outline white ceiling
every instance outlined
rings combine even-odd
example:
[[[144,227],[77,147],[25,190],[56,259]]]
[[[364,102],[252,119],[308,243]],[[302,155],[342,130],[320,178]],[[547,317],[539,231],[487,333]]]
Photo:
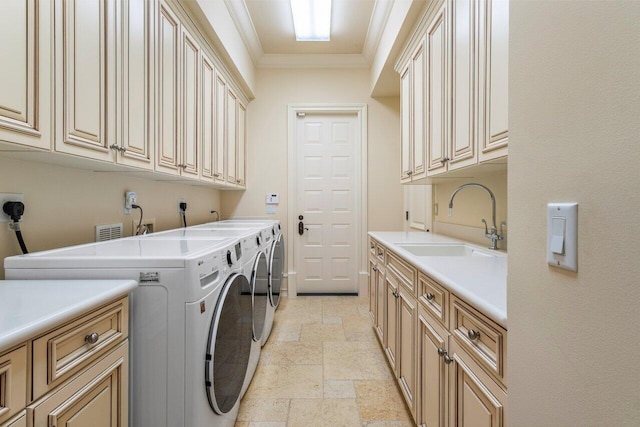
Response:
[[[372,57],[391,9],[392,1],[388,0],[332,0],[331,40],[327,42],[296,42],[289,0],[225,0],[228,8],[250,52],[257,67],[315,67],[330,66],[353,67],[368,67],[371,63]]]

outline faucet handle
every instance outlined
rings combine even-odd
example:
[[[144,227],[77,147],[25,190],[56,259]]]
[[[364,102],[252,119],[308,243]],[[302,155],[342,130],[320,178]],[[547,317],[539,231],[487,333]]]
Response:
[[[485,228],[485,235],[488,235],[489,234],[488,230],[488,226],[486,221],[483,217],[482,222],[484,224]]]

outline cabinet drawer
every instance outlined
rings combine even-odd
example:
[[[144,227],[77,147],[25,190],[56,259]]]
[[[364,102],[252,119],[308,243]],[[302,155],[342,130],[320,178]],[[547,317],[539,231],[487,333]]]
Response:
[[[377,259],[383,263],[385,262],[385,254],[386,250],[385,247],[377,243],[376,244],[376,255]]]
[[[418,278],[418,299],[427,310],[447,328],[449,324],[448,312],[449,308],[449,291],[440,285],[428,276],[422,273],[419,273]]]
[[[4,423],[5,424],[0,424],[0,427],[27,427],[27,423],[26,412],[27,411],[23,410],[19,417],[10,422]]]
[[[86,366],[92,361],[104,354],[111,348],[128,336],[128,299],[124,298],[116,302],[97,310],[51,332],[33,341],[33,393],[35,399],[59,384],[59,383]]]
[[[35,427],[81,425],[95,425],[115,427],[127,426],[128,410],[128,341],[125,341],[91,366],[44,398],[27,407],[27,412]]]
[[[471,307],[453,294],[451,300],[451,333],[458,341],[486,370],[497,378],[504,386],[506,379],[506,330]]]
[[[375,240],[371,238],[369,238],[369,250],[371,254],[375,257],[376,255],[376,248],[377,244]]]
[[[5,422],[23,409],[26,404],[27,386],[27,349],[25,345],[1,356],[0,357],[0,423]]]
[[[387,265],[388,269],[392,270],[397,275],[401,282],[407,289],[411,291],[414,296],[416,296],[415,290],[415,282],[416,274],[417,270],[412,266],[402,260],[392,252],[387,252]]]

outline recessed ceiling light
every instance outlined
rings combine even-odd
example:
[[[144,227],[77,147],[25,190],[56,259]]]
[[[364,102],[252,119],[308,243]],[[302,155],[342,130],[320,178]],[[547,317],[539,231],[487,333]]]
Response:
[[[297,41],[330,41],[331,11],[332,0],[290,0],[294,23],[294,27]]]

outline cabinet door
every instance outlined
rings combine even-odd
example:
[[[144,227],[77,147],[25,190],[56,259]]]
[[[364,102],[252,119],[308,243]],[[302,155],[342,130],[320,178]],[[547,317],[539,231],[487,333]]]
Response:
[[[447,98],[449,94],[447,88],[447,36],[446,3],[444,3],[436,13],[428,26],[426,40],[427,48],[427,118],[427,140],[429,168],[429,175],[445,172],[448,159],[447,154]]]
[[[419,417],[419,424],[431,427],[443,427],[447,426],[448,388],[448,366],[438,351],[448,351],[449,333],[438,322],[433,320],[423,307],[419,307],[418,343],[419,399],[418,407]]]
[[[376,297],[377,293],[377,270],[376,263],[373,259],[369,259],[369,279],[368,283],[369,299],[369,314],[375,328],[376,323],[376,319],[377,301]]]
[[[400,285],[399,290],[398,306],[399,310],[398,323],[398,368],[397,373],[401,390],[414,419],[416,419],[416,384],[417,380],[416,371],[416,356],[417,352],[416,343],[417,317],[418,317],[416,300],[411,293]]]
[[[449,426],[454,427],[471,425],[475,427],[504,427],[507,397],[506,393],[473,359],[470,355],[458,345],[456,339],[450,339],[450,352],[454,362],[451,366],[453,371],[450,376],[450,393]]]
[[[480,62],[480,102],[482,114],[480,118],[480,161],[493,159],[507,155],[508,133],[508,50],[509,28],[509,2],[505,0],[479,0],[479,31],[481,43],[479,52]]]
[[[376,307],[375,330],[379,340],[383,347],[384,348],[386,340],[385,333],[385,323],[387,298],[386,285],[386,274],[380,263],[378,262],[376,274],[376,294],[377,298],[376,303]]]
[[[118,33],[117,54],[119,66],[117,72],[118,81],[117,100],[117,143],[119,150],[116,159],[118,163],[150,170],[154,169],[153,158],[154,147],[153,140],[153,106],[155,101],[153,97],[152,67],[153,61],[153,39],[154,3],[146,0],[122,0],[117,3]]]
[[[385,308],[386,308],[384,333],[385,337],[385,352],[388,359],[395,372],[397,372],[397,363],[398,333],[397,329],[398,319],[398,300],[399,296],[398,289],[398,280],[391,271],[387,270],[385,277],[385,285],[386,301]]]
[[[411,151],[412,153],[411,142],[411,92],[411,67],[408,65],[401,73],[401,159],[401,182],[407,182],[411,181],[412,170]]]
[[[227,89],[227,96],[226,106],[227,116],[227,139],[227,155],[226,170],[227,174],[226,181],[233,185],[237,184],[237,127],[238,123],[237,102],[237,97],[231,89]]]
[[[477,163],[476,136],[476,65],[476,0],[448,0],[451,26],[451,96],[452,100],[451,113],[451,132],[448,168],[451,170]]]
[[[181,111],[182,115],[181,126],[182,131],[180,144],[182,149],[180,159],[181,174],[188,177],[199,178],[199,142],[198,140],[199,134],[198,130],[200,109],[199,104],[199,86],[200,48],[193,37],[182,26],[181,49],[182,54],[181,65]]]
[[[412,180],[419,179],[426,177],[427,170],[425,125],[426,121],[426,109],[425,94],[426,90],[425,79],[426,75],[425,68],[425,42],[423,39],[412,58],[411,82],[412,106],[411,116],[412,122],[411,142],[412,151],[411,160],[413,173],[412,174]]]
[[[128,346],[125,342],[91,367],[42,400],[35,403],[27,408],[33,422],[33,427],[68,426],[75,425],[84,426],[113,427],[123,427],[127,425],[128,413]]]
[[[247,145],[246,136],[246,108],[242,103],[238,102],[238,122],[237,155],[237,177],[236,181],[239,186],[244,187],[246,183],[246,143]]]
[[[45,149],[51,148],[52,117],[50,105],[53,86],[51,79],[51,42],[53,38],[51,21],[52,3],[35,0],[3,2],[0,17],[0,40],[4,40],[0,48],[0,63],[4,64],[0,69],[0,140]]]
[[[177,18],[167,5],[161,2],[159,8],[157,34],[157,100],[156,104],[158,125],[156,151],[156,170],[176,175],[180,175],[179,164],[180,151],[179,146],[180,125],[179,98],[179,81],[180,69],[179,65],[180,35],[180,24]]]
[[[200,133],[201,149],[201,172],[200,176],[201,180],[206,181],[213,182],[214,164],[215,130],[215,69],[212,61],[207,55],[203,53],[201,67],[201,102],[202,108]]]
[[[113,1],[87,0],[58,0],[55,4],[55,34],[56,90],[58,95],[56,99],[56,130],[55,147],[57,151],[105,161],[113,161],[115,151],[109,147],[115,143],[115,89],[115,36],[115,10]]]
[[[214,162],[214,176],[215,182],[224,183],[226,178],[225,168],[227,147],[227,111],[226,107],[227,95],[227,87],[226,80],[218,73],[216,73],[215,90],[215,139]]]

